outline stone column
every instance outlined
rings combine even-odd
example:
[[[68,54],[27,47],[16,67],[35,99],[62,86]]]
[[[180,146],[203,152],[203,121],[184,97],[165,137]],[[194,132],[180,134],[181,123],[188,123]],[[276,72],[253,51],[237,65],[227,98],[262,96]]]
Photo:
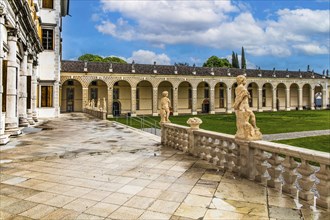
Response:
[[[133,88],[132,86],[131,91],[131,116],[134,117],[136,116],[136,88]]]
[[[254,154],[254,149],[249,147],[249,141],[237,139],[235,139],[236,142],[239,146],[239,152],[240,150],[239,157],[239,163],[240,171],[239,169],[240,176],[247,178],[251,180],[254,180],[255,176]]]
[[[18,31],[14,30],[10,32],[8,32],[8,45],[10,49],[9,50],[8,54],[7,77],[7,85],[6,108],[6,120],[5,127],[8,134],[13,135],[19,135],[21,132],[18,127],[17,103],[17,90],[18,84],[17,86],[18,76],[18,66],[16,61],[17,47],[17,32]]]
[[[277,111],[277,94],[276,96],[277,92],[277,90],[275,87],[272,92],[273,92],[272,95],[272,111],[275,111],[273,112]]]
[[[110,87],[108,89],[108,100],[107,113],[108,111],[107,115],[108,113],[107,117],[112,118],[113,118],[113,89],[114,88]]]
[[[303,110],[303,105],[302,107],[303,103],[303,92],[302,88],[299,88],[298,91],[298,110]]]
[[[158,87],[153,87],[153,94],[152,98],[153,96],[152,105],[152,115],[154,116],[158,116],[158,99],[157,101],[158,97]]]
[[[38,89],[37,75],[38,67],[38,63],[36,60],[33,64],[33,70],[31,80],[32,81],[31,84],[31,103],[32,119],[36,122],[38,122],[37,111],[37,98],[39,87]],[[40,97],[39,96],[39,106],[41,102]]]
[[[31,76],[30,89],[31,91],[27,91],[32,95],[32,83],[33,67],[33,61],[32,59],[28,59],[27,64],[27,75],[30,76]],[[34,125],[35,124],[33,119],[32,116],[32,97],[31,95],[30,98],[30,106],[27,106],[27,119],[30,125]]]
[[[27,56],[28,56],[27,52],[25,52],[21,63],[20,74],[19,78],[19,82],[18,95],[19,93],[18,102],[18,108],[19,122],[19,126],[22,127],[27,127],[29,124],[27,118],[27,72]]]
[[[311,110],[315,110],[315,102],[314,104],[315,100],[314,93],[314,88],[311,87],[310,92],[310,106]]]
[[[322,107],[320,108],[325,109],[327,108],[327,90],[328,89],[324,88],[322,90]]]
[[[290,111],[291,110],[290,101],[290,89],[288,88],[286,88],[286,111]]]
[[[192,115],[197,115],[197,89],[198,88],[194,87],[192,89]]]
[[[227,96],[227,101],[226,99],[227,103],[227,108],[226,112],[229,114],[233,113],[232,112],[232,107],[231,102],[232,96],[231,91],[231,87],[228,87],[228,85],[226,90]]]
[[[262,104],[263,102],[262,97],[263,99],[262,95],[263,89],[262,88],[258,88],[258,112],[263,112],[263,105]]]
[[[82,89],[82,99],[83,107],[83,111],[85,111],[86,105],[86,103],[89,103],[88,96],[88,88],[84,87]]]
[[[212,88],[210,88],[210,100],[209,98],[210,104],[210,112],[208,113],[212,114],[215,114],[215,105],[214,107],[215,99],[215,92],[214,87]]]
[[[177,116],[178,114],[178,88],[173,88],[173,101],[172,105],[173,109],[173,116]]]
[[[3,77],[2,72],[3,74],[3,60],[4,56],[3,47],[3,30],[6,30],[4,26],[5,22],[4,15],[0,14],[0,145],[2,145],[8,143],[9,141],[8,135],[6,135],[4,134],[5,124],[5,113],[2,112],[2,102],[3,88],[3,84],[4,82],[2,81]]]

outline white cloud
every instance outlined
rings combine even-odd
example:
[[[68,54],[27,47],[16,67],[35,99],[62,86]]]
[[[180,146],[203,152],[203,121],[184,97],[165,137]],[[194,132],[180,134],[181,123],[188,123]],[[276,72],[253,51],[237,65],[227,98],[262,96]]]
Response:
[[[168,1],[127,1],[101,0],[104,13],[118,12],[121,16],[117,21],[104,20],[96,25],[98,31],[111,36],[129,41],[138,40],[147,41],[152,45],[163,49],[168,44],[172,44],[189,43],[221,49],[228,49],[232,50],[238,47],[244,46],[248,54],[259,56],[264,55],[271,55],[283,57],[288,56],[296,52],[300,52],[308,54],[325,54],[329,53],[329,49],[328,38],[330,30],[330,14],[328,10],[295,9],[297,10],[283,9],[279,10],[274,14],[278,16],[271,20],[258,20],[250,11],[248,4],[234,3],[230,0],[224,1],[201,1],[197,0],[183,1],[176,0]],[[314,42],[312,46],[307,44]]]
[[[153,64],[155,61],[157,64],[168,65],[170,64],[170,59],[167,55],[163,53],[161,54],[157,54],[151,51],[147,50],[139,50],[133,52],[131,57],[126,59],[128,61],[126,62],[131,62],[134,60],[135,63],[146,64]]]

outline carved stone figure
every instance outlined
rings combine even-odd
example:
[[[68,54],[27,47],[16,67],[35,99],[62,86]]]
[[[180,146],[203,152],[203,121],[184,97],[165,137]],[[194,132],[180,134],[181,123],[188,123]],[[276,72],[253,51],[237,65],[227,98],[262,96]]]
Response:
[[[107,112],[107,106],[105,97],[103,97],[103,111],[106,112]]]
[[[99,99],[98,97],[97,104],[97,110],[102,110],[101,107],[100,97]]]
[[[233,106],[235,110],[237,131],[235,137],[235,138],[245,140],[260,140],[262,137],[260,130],[256,125],[256,119],[254,114],[252,110],[250,109],[248,99],[249,101],[250,95],[246,87],[246,78],[244,75],[240,75],[236,78],[238,86],[235,90],[235,92],[236,98]]]
[[[91,101],[91,108],[94,109],[95,107],[95,102],[93,98]]]
[[[160,115],[161,119],[160,123],[170,123],[169,117],[170,113],[170,105],[171,103],[168,97],[168,91],[163,91],[162,94],[163,97],[161,98],[160,103]]]

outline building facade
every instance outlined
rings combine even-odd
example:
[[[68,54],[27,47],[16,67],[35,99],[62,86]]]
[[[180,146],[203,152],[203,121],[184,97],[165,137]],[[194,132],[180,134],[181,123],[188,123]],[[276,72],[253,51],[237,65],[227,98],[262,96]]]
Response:
[[[212,114],[224,112],[229,113],[233,112],[232,104],[235,98],[236,76],[242,74],[246,74],[248,83],[247,87],[251,96],[250,105],[253,110],[261,112],[268,111],[315,109],[326,109],[329,105],[329,77],[325,75],[320,75],[313,72],[265,70],[246,70],[223,68],[217,68],[155,65],[104,63],[73,61],[62,61],[61,72],[61,112],[82,111],[93,98],[96,105],[98,99],[105,99],[107,104],[107,111],[108,117],[128,114],[133,116],[140,115],[150,115],[157,116],[159,112],[159,102],[162,91],[168,91],[172,106],[172,115],[208,113]]]
[[[68,13],[68,0],[0,0],[0,81],[1,122],[0,144],[8,143],[8,136],[20,134],[20,127],[25,127],[34,124],[37,120],[38,116],[44,116],[41,107],[41,103],[46,99],[50,97],[54,98],[52,107],[55,109],[53,112],[47,112],[49,117],[56,115],[56,105],[58,110],[58,96],[59,72],[60,60],[58,54],[60,54],[60,18]],[[47,85],[52,86],[52,95],[43,94],[45,81],[47,81]],[[52,44],[53,50],[49,52],[50,48],[44,46]],[[45,30],[53,30],[46,34]],[[53,9],[49,8],[53,4]],[[48,54],[54,54],[53,57]]]

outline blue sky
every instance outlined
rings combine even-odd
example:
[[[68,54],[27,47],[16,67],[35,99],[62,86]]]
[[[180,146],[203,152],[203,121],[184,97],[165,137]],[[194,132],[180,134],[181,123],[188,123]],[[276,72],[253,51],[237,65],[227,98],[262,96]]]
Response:
[[[74,60],[86,53],[97,54],[103,56],[115,56],[123,58],[128,62],[151,64],[155,61],[159,64],[189,63],[191,65],[201,66],[212,55],[231,59],[232,50],[240,55],[242,46],[244,47],[248,68],[306,70],[308,64],[316,72],[320,73],[324,70],[329,69],[330,35],[330,0],[308,0],[304,1],[288,0],[256,0],[252,1],[208,0],[149,0],[145,1],[135,0],[70,0],[70,16],[63,18],[63,59]]]

